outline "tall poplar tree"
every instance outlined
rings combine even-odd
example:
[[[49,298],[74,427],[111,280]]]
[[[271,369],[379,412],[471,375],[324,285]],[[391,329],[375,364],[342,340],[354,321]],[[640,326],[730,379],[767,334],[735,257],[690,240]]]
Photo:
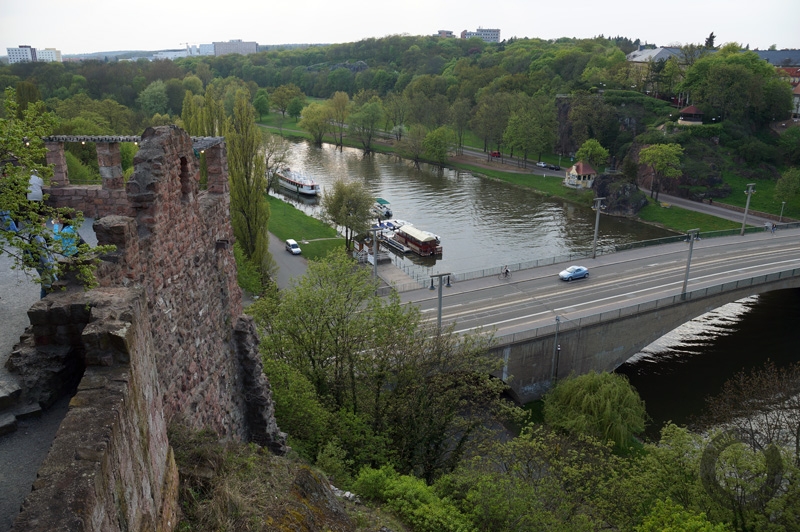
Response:
[[[226,136],[231,197],[231,218],[235,237],[245,256],[249,260],[258,268],[264,281],[269,278],[272,262],[268,249],[268,235],[269,207],[265,198],[267,183],[262,133],[255,121],[255,112],[250,102],[250,94],[245,90],[241,90],[236,93],[233,116],[227,121]]]

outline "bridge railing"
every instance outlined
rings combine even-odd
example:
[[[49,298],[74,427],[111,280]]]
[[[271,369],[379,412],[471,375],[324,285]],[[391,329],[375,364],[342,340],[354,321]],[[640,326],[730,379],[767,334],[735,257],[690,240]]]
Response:
[[[687,234],[681,234],[661,238],[602,247],[596,251],[596,255],[604,255],[618,252],[686,241]],[[577,252],[507,265],[512,272],[589,258],[592,254],[590,250],[582,250]],[[449,282],[455,282],[471,280],[500,274],[501,265],[496,267],[488,268],[466,272],[452,274]],[[399,284],[394,286],[394,290],[401,292],[417,290],[429,286],[430,277],[423,275],[414,282]],[[699,237],[703,239],[740,235],[742,229],[729,229],[699,233]],[[800,227],[800,222],[776,224],[776,230],[795,228]],[[768,228],[750,226],[745,228],[745,234],[764,232]],[[379,290],[379,295],[387,295],[393,288],[385,287]]]
[[[535,338],[555,334],[557,326],[560,333],[566,331],[655,310],[680,304],[693,299],[700,299],[729,291],[750,287],[796,277],[800,277],[800,268],[797,268],[711,286],[690,291],[683,296],[679,294],[651,301],[624,307],[610,311],[571,318],[559,316],[559,321],[549,325],[539,327],[516,333],[496,337],[496,344],[502,346],[518,343]]]

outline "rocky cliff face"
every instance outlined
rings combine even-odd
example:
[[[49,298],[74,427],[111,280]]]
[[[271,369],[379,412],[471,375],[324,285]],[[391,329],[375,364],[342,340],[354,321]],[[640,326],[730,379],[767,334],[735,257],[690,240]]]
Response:
[[[634,217],[641,209],[647,205],[647,196],[633,183],[626,180],[620,176],[614,176],[606,174],[601,174],[595,179],[594,184],[596,197],[602,197],[606,198],[603,202],[605,206],[604,213],[615,216]]]

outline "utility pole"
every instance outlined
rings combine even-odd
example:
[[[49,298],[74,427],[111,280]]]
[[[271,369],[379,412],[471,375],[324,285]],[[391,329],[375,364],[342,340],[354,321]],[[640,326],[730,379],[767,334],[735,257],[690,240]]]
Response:
[[[745,207],[743,221],[741,229],[740,236],[744,235],[747,216],[751,197],[755,192],[754,188],[756,183],[751,183],[746,185],[748,189],[743,192],[747,195],[746,205]]]
[[[555,318],[556,324],[555,337],[554,339],[553,356],[551,364],[551,385],[555,385],[558,375],[558,364],[560,356],[560,344],[558,344],[558,336],[559,330],[560,318],[557,314]]]
[[[599,223],[602,201],[607,198],[603,197],[601,198],[594,198],[594,207],[596,211],[596,220],[594,232],[593,247],[592,259],[596,259],[596,250],[597,242],[599,227]]]
[[[380,228],[369,228],[368,232],[372,233],[373,249],[373,276],[376,280],[378,276],[377,273],[378,251],[378,243],[377,232],[381,230]]]
[[[443,283],[442,281],[444,277],[448,277],[448,285],[449,283],[449,277],[452,273],[441,273],[439,274],[431,274],[431,289],[435,288],[434,287],[434,278],[438,277],[439,281],[438,290],[438,303],[437,326],[437,335],[441,334],[442,309],[443,287]]]
[[[681,296],[681,300],[685,299],[688,282],[690,267],[691,260],[693,247],[693,243],[696,237],[699,232],[699,228],[692,229],[688,231],[687,230],[689,242],[689,251],[687,259],[687,263],[685,272],[685,276]]]

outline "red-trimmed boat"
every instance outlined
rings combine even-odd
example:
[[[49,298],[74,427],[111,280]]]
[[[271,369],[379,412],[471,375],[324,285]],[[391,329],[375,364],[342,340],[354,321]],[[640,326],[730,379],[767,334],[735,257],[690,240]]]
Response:
[[[429,232],[420,230],[410,225],[403,225],[394,231],[394,240],[405,246],[415,253],[421,256],[438,256],[442,255],[442,246],[438,236]]]

